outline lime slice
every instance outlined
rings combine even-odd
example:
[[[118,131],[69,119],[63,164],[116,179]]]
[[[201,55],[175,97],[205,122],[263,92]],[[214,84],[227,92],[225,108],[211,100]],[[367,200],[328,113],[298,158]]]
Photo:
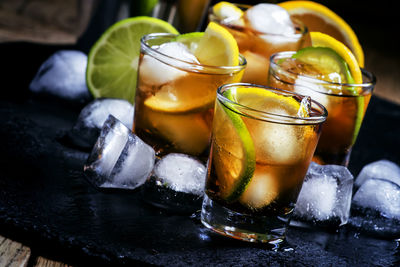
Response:
[[[342,43],[329,35],[318,32],[310,32],[311,41],[313,47],[328,47],[332,49],[348,64],[351,75],[354,79],[354,83],[362,83],[362,76],[360,67],[355,57],[349,48],[348,48]]]
[[[281,129],[278,124],[267,124],[263,121],[240,116],[236,108],[230,103],[221,104],[218,100],[214,119],[213,142],[213,166],[218,178],[220,197],[229,203],[238,200],[244,205],[251,208],[258,209],[270,204],[279,194],[278,181],[274,180],[275,177],[266,166],[277,164],[287,164],[293,161],[297,161],[302,157],[299,152],[299,144],[296,139],[298,133],[303,137],[308,135],[308,128],[301,132],[294,132],[293,126],[287,125]],[[225,97],[232,101],[254,109],[288,116],[292,115],[296,116],[298,111],[305,108],[293,97],[279,94],[259,88],[247,87],[233,87],[222,93]],[[284,142],[288,139],[292,142]],[[288,136],[287,138],[278,135]],[[255,166],[257,161],[259,165]]]
[[[158,32],[164,32],[178,34],[177,30],[172,26],[166,22],[155,18],[141,16],[141,17],[128,18],[118,22],[107,29],[91,49],[89,54],[86,75],[87,84],[90,91],[95,98],[104,97],[125,99],[133,103],[135,94],[136,86],[138,62],[140,53],[140,40],[143,35]]]
[[[329,79],[329,81],[341,83],[354,83],[354,80],[351,74],[347,63],[332,49],[328,47],[305,47],[307,48],[300,49],[297,53],[293,55],[293,58],[297,59],[316,68],[325,77]],[[332,80],[331,76],[328,75],[332,73],[336,73],[340,76],[340,80]],[[339,78],[336,75],[335,78]]]
[[[312,48],[306,48],[310,50],[310,51],[301,56],[302,51],[298,51],[296,54],[299,59],[310,62],[313,61],[319,61],[314,58],[324,58],[328,62],[323,64],[322,59],[316,66],[317,69],[321,71],[327,71],[327,69],[332,69],[337,68],[336,72],[346,78],[345,83],[361,84],[363,82],[361,70],[356,58],[350,50],[344,44],[332,37],[326,34],[318,32],[310,32]],[[364,114],[364,96],[356,96],[360,93],[359,88],[346,87],[349,92],[357,97],[357,111],[355,121],[353,138],[352,139],[352,144],[354,144],[361,126]],[[336,55],[330,52],[329,53],[327,47],[334,51]],[[311,49],[319,52],[315,53],[311,51]],[[325,52],[320,48],[325,48]]]
[[[318,32],[310,32],[312,46],[318,46],[329,47],[336,51],[343,59],[348,65],[353,79],[350,83],[360,84],[363,82],[362,75],[360,67],[356,58],[347,46],[342,43],[334,38],[328,35]],[[364,114],[364,97],[360,96],[357,96],[357,111],[354,128],[354,132],[352,140],[352,144],[354,144],[358,135],[360,129]],[[356,95],[359,91],[358,88],[348,88]]]
[[[213,141],[213,163],[218,179],[220,186],[220,196],[228,202],[236,201],[245,190],[253,175],[255,168],[255,150],[252,138],[246,126],[239,115],[229,108],[223,106],[218,100],[216,103],[216,110],[214,118],[214,123],[215,127],[213,133],[214,134]],[[225,96],[231,98],[228,92]]]
[[[204,35],[199,42],[198,46],[194,54],[199,61],[203,64],[213,66],[237,66],[239,63],[239,49],[236,41],[232,35],[228,30],[214,22],[210,22],[207,27],[205,31]]]

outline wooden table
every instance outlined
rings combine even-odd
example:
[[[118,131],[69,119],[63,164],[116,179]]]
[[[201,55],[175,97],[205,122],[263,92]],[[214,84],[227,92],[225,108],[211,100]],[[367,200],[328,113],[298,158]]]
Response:
[[[51,260],[44,257],[35,255],[30,248],[20,243],[4,237],[0,235],[0,266],[7,266],[11,267],[24,266],[47,267],[52,267],[71,266],[66,264],[56,261]]]

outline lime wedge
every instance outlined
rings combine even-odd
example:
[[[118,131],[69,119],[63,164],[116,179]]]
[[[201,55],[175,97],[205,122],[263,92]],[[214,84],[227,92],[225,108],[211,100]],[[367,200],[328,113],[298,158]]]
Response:
[[[213,162],[215,170],[217,174],[220,185],[220,193],[222,198],[228,202],[236,201],[245,190],[251,179],[254,173],[255,167],[255,150],[252,138],[246,126],[239,115],[229,108],[216,101],[216,110],[214,118],[215,122],[214,135]],[[227,90],[226,98],[232,98]]]
[[[307,64],[311,65],[332,82],[347,83],[354,83],[354,80],[349,69],[348,65],[333,49],[326,47],[305,47],[307,48],[300,49],[297,53],[293,55],[293,58],[297,59]],[[328,75],[332,73],[336,73],[340,76],[340,80],[332,80],[331,76]],[[335,78],[339,78],[336,75]]]
[[[238,200],[244,205],[256,209],[262,208],[274,201],[279,193],[278,182],[274,180],[274,176],[266,166],[294,161],[298,161],[298,146],[296,142],[285,142],[286,139],[294,138],[298,132],[287,133],[291,127],[286,125],[282,129],[277,125],[269,125],[262,121],[239,115],[237,108],[230,102],[221,103],[217,100],[214,119],[212,159],[214,169],[218,178],[220,197],[229,203]],[[223,93],[226,98],[234,102],[239,103],[250,108],[287,116],[296,116],[299,110],[306,109],[297,100],[292,97],[275,93],[261,88],[247,87],[231,87]],[[308,135],[308,129],[304,129],[302,136]],[[281,134],[290,136],[287,138],[279,138]]]
[[[310,32],[311,41],[313,47],[328,47],[334,50],[348,65],[350,71],[355,83],[362,83],[362,74],[358,63],[356,58],[350,50],[350,49],[346,47],[343,43],[328,35],[320,32]]]
[[[136,89],[138,63],[140,52],[140,40],[142,36],[150,33],[163,32],[178,34],[178,32],[173,26],[162,20],[155,18],[140,16],[119,21],[106,30],[96,43],[92,47],[89,54],[86,75],[87,84],[90,91],[95,98],[104,97],[125,99],[133,103]]]
[[[326,80],[331,82],[350,83],[362,83],[362,76],[361,71],[355,58],[352,54],[351,51],[338,41],[329,36],[319,33],[314,33],[311,35],[314,47],[307,47],[299,50],[292,57],[311,65],[322,74],[323,74]],[[357,98],[357,109],[354,127],[354,132],[352,140],[352,144],[354,144],[361,126],[364,114],[364,96],[358,96],[359,92],[357,87],[346,87],[347,91]],[[341,80],[330,79],[330,73],[340,74]]]

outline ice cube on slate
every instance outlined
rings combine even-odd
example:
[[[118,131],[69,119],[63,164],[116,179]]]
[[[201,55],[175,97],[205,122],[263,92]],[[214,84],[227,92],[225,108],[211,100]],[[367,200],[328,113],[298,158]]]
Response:
[[[171,42],[169,43],[165,43],[159,46],[152,48],[163,54],[168,56],[156,56],[161,58],[163,62],[161,62],[151,56],[147,55],[144,56],[140,64],[139,71],[139,78],[147,84],[156,85],[161,85],[179,78],[187,74],[186,72],[179,69],[170,65],[176,66],[177,65],[175,60],[170,57],[187,62],[194,63],[200,63],[197,59],[189,50],[187,46],[181,43],[175,42]]]
[[[92,148],[97,139],[104,123],[110,114],[122,122],[127,128],[132,129],[133,125],[134,106],[125,100],[119,99],[104,98],[102,99],[96,99],[87,104],[81,111],[74,126],[68,134],[72,142],[76,145],[86,148]]]
[[[290,17],[289,13],[283,8],[275,4],[261,3],[263,4],[257,4],[245,11],[245,17],[250,27],[259,32],[269,34],[261,35],[266,41],[276,44],[292,41],[283,35],[289,35],[295,33],[295,29]]]
[[[359,207],[364,208],[368,208],[380,212],[381,215],[387,218],[400,220],[400,186],[397,184],[389,180],[370,178],[366,180],[356,192],[354,196],[352,204]]]
[[[206,169],[204,165],[196,159],[184,154],[176,153],[172,153],[165,156],[155,165],[153,174],[163,185],[168,187],[175,191],[187,193],[201,196],[204,192],[205,181],[206,175]]]
[[[202,198],[204,194],[204,190],[206,174],[206,168],[200,161],[188,155],[177,153],[171,153],[161,158],[155,165],[152,173],[142,188],[143,200],[157,207],[178,213],[192,213],[197,210],[201,209]]]
[[[386,238],[391,238],[395,239],[400,237],[400,185],[388,179],[382,178],[375,178],[372,176],[382,177],[378,172],[364,180],[354,195],[351,208],[351,215],[349,223],[360,231]],[[376,171],[375,168],[367,168],[368,164],[363,170],[368,169]],[[368,165],[373,167],[381,164]],[[382,167],[382,172],[388,174],[387,173]]]
[[[294,221],[304,221],[323,226],[325,225],[334,226],[343,225],[347,223],[349,216],[353,183],[353,176],[346,167],[335,165],[320,165],[311,161],[311,163],[297,201],[293,216]]]
[[[29,87],[32,92],[46,94],[58,97],[70,101],[74,101],[83,103],[91,99],[86,83],[86,77],[87,55],[80,51],[72,50],[60,50],[48,58],[40,67]]]
[[[84,167],[85,174],[91,183],[98,187],[105,188],[114,188],[133,189],[143,184],[153,169],[155,158],[155,152],[152,148],[131,132],[131,130],[124,125],[117,119],[110,114],[105,122],[98,139]]]
[[[361,171],[357,177],[355,181],[355,185],[358,189],[361,185],[369,179],[374,178],[379,179],[383,179],[394,183],[400,186],[400,167],[395,163],[385,159],[373,162],[364,166]]]

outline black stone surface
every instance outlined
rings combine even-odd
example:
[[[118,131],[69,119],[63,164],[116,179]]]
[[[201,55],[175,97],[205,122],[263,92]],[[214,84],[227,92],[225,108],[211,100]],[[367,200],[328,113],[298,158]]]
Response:
[[[398,242],[344,227],[337,231],[294,229],[289,229],[286,243],[281,251],[273,252],[267,246],[247,243],[229,239],[213,233],[203,227],[196,216],[174,213],[154,208],[144,202],[140,190],[129,192],[104,192],[95,190],[84,178],[83,166],[89,152],[79,150],[66,143],[64,137],[73,125],[82,106],[53,99],[31,95],[28,90],[29,82],[42,62],[59,48],[21,44],[2,44],[0,54],[5,62],[3,68],[2,94],[0,102],[0,234],[31,246],[32,254],[43,255],[74,265],[128,265],[210,266],[400,266],[400,250]],[[359,137],[352,154],[349,168],[355,177],[365,164],[384,158],[400,164],[400,106],[373,96],[369,107]]]
[[[63,136],[70,130],[80,110],[47,98],[43,100],[27,97],[17,101],[10,99],[0,100],[0,138],[1,142],[0,175],[0,234],[16,238],[44,252],[49,252],[65,261],[78,264],[87,261],[105,264],[130,264],[134,263],[164,265],[227,265],[239,266],[246,265],[323,266],[364,266],[368,265],[385,266],[395,266],[400,264],[400,254],[397,242],[374,237],[345,227],[336,232],[295,229],[289,229],[286,245],[282,251],[274,252],[267,247],[233,240],[219,236],[204,228],[196,217],[168,212],[154,208],[142,201],[140,190],[129,192],[101,192],[96,190],[84,179],[82,167],[89,153],[77,150],[63,143]],[[357,143],[352,154],[350,169],[355,176],[366,163],[385,158],[399,163],[400,107],[373,96]]]

